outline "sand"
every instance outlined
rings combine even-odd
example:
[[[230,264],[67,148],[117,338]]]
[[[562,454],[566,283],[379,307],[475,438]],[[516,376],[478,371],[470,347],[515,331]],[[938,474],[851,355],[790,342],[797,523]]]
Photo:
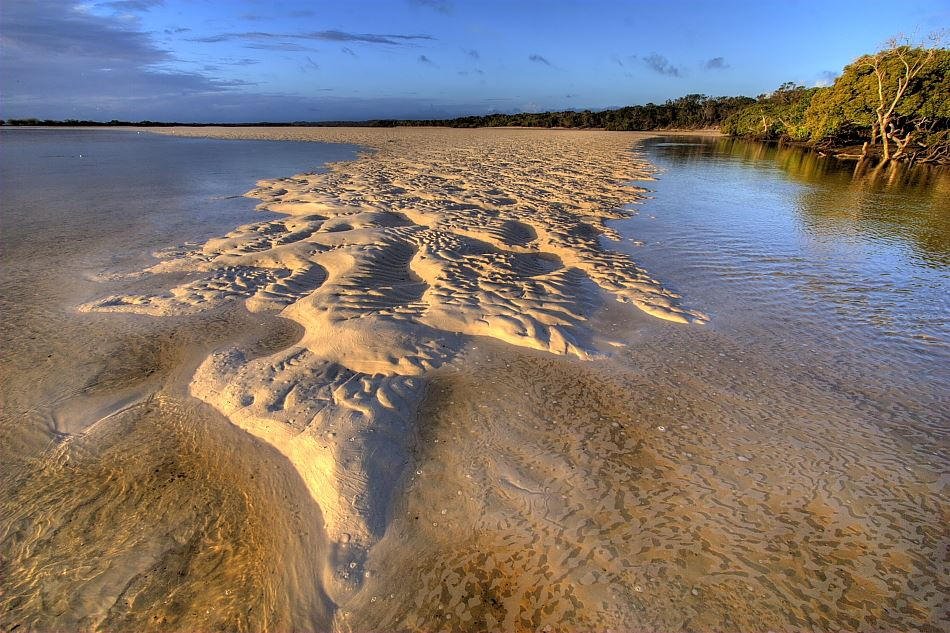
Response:
[[[249,311],[274,313],[303,327],[301,340],[275,354],[252,358],[238,347],[217,351],[200,365],[191,383],[190,392],[284,454],[296,468],[323,515],[332,544],[323,579],[333,601],[342,602],[360,587],[366,553],[385,531],[393,488],[402,476],[428,374],[453,360],[472,337],[489,337],[509,344],[585,359],[601,355],[588,321],[606,294],[659,318],[686,324],[706,321],[626,255],[601,247],[601,238],[620,239],[605,221],[629,216],[626,206],[640,201],[646,191],[630,181],[650,179],[651,170],[626,135],[567,132],[544,134],[504,131],[477,134],[450,130],[329,130],[308,130],[307,138],[355,143],[371,148],[359,160],[332,165],[330,171],[260,182],[248,195],[261,199],[260,207],[287,217],[242,226],[195,249],[166,257],[142,275],[187,274],[190,280],[161,294],[109,296],[84,305],[82,310],[177,315],[213,309],[225,302],[242,301]],[[223,131],[243,139],[254,132],[235,128]]]
[[[103,356],[119,351],[77,396],[63,397],[49,424],[67,440],[26,463],[3,502],[13,580],[4,579],[3,623],[41,630],[872,630],[945,628],[947,587],[939,565],[946,542],[945,459],[927,429],[941,428],[931,387],[862,381],[863,365],[835,364],[841,349],[782,338],[782,323],[708,319],[695,298],[668,291],[682,279],[659,279],[636,264],[636,243],[621,243],[609,224],[648,199],[654,171],[638,148],[639,134],[525,130],[189,128],[162,133],[359,143],[368,153],[324,172],[261,182],[250,194],[276,214],[200,244],[162,251],[156,264],[89,289],[69,318],[88,329],[66,331],[103,342]],[[921,421],[909,436],[905,421]]]

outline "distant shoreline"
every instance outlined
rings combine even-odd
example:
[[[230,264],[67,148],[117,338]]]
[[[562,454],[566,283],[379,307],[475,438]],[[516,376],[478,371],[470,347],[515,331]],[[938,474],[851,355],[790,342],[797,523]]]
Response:
[[[336,122],[322,123],[275,123],[263,122],[241,123],[190,123],[168,122],[130,122],[110,123],[87,121],[72,123],[43,121],[43,122],[24,124],[11,124],[0,121],[0,128],[7,129],[104,129],[121,129],[176,128],[383,128],[392,129],[404,127],[447,129],[492,129],[578,131],[597,131],[618,132],[694,134],[705,136],[725,136],[718,127],[689,128],[685,127],[655,128],[638,130],[618,130],[601,127],[567,127],[521,126],[512,125],[497,126],[460,127],[449,125],[378,125],[371,121]]]

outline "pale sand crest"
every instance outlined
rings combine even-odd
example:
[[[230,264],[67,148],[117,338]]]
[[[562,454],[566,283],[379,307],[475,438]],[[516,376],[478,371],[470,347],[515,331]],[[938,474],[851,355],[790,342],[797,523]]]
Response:
[[[272,444],[293,463],[324,515],[328,537],[335,545],[324,568],[324,583],[338,604],[359,587],[366,552],[383,534],[389,501],[407,458],[415,410],[423,395],[426,373],[447,363],[461,350],[467,336],[489,336],[511,344],[584,359],[597,356],[594,334],[587,324],[603,291],[656,317],[685,323],[706,321],[703,315],[680,306],[678,298],[624,254],[602,248],[599,238],[620,239],[605,221],[629,216],[623,206],[642,200],[645,189],[629,185],[632,180],[649,180],[653,169],[633,145],[637,136],[596,132],[463,131],[439,129],[265,129],[172,129],[173,134],[307,139],[354,143],[373,148],[356,161],[334,164],[329,173],[262,181],[247,195],[262,199],[261,207],[286,217],[248,224],[193,250],[171,253],[144,274],[184,273],[188,280],[163,294],[112,296],[83,305],[84,310],[170,315],[201,311],[241,299],[251,312],[270,311],[298,322],[306,331],[299,342],[275,354],[253,359],[237,348],[215,352],[200,365],[191,384],[192,394],[216,407],[237,425]]]

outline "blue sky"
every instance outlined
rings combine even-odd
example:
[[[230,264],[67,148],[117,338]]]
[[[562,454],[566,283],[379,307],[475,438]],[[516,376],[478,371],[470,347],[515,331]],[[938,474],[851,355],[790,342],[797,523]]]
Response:
[[[461,0],[392,0],[388,2],[141,0],[5,0],[0,7],[0,118],[24,117],[238,122],[242,121],[347,120],[374,118],[428,118],[490,113],[615,107],[664,100],[690,93],[756,96],[790,80],[811,86],[831,81],[844,65],[900,32],[922,35],[950,25],[950,3],[934,0],[907,2],[856,1],[712,2],[668,0],[664,2],[465,2]]]

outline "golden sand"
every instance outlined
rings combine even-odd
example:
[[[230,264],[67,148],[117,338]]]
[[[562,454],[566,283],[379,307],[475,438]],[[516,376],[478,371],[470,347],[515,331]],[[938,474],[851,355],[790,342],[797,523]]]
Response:
[[[261,207],[287,217],[243,226],[192,251],[176,254],[151,267],[145,274],[186,273],[193,277],[165,294],[112,296],[87,304],[83,309],[169,315],[212,309],[223,302],[242,301],[253,312],[274,312],[303,326],[302,340],[276,354],[252,359],[237,348],[216,352],[200,366],[191,385],[192,394],[216,407],[233,422],[276,447],[295,465],[324,515],[330,540],[344,548],[327,561],[325,581],[337,601],[359,586],[362,558],[383,531],[393,485],[400,477],[427,373],[453,359],[468,336],[485,336],[516,345],[585,359],[597,355],[587,320],[599,302],[592,284],[656,317],[681,322],[704,321],[702,314],[689,310],[627,256],[601,247],[599,238],[620,239],[604,222],[630,215],[623,206],[641,200],[644,190],[629,183],[650,178],[651,170],[625,135],[567,132],[544,134],[504,131],[477,134],[451,130],[328,130],[307,130],[307,138],[352,142],[375,148],[356,161],[332,165],[329,172],[260,182],[250,195],[262,200]],[[341,564],[352,569],[341,577],[332,570]],[[224,130],[241,138],[253,130]]]
[[[649,180],[654,172],[636,146],[639,134],[525,130],[188,128],[163,133],[358,143],[372,149],[356,161],[333,165],[329,172],[262,182],[250,193],[277,214],[199,246],[163,252],[157,265],[118,281],[120,290],[81,305],[89,336],[102,336],[103,322],[168,329],[154,333],[154,360],[137,338],[121,338],[126,351],[77,398],[75,414],[52,416],[71,424],[67,441],[25,464],[2,502],[13,581],[4,579],[3,621],[45,630],[638,630],[941,629],[946,588],[939,568],[947,505],[941,498],[941,458],[920,458],[871,419],[895,401],[894,419],[928,415],[911,401],[880,396],[881,385],[838,384],[832,368],[785,364],[768,344],[775,332],[751,321],[740,338],[725,328],[696,326],[706,318],[621,252],[609,224],[648,194],[630,181]],[[131,401],[129,408],[99,413],[97,393]]]

